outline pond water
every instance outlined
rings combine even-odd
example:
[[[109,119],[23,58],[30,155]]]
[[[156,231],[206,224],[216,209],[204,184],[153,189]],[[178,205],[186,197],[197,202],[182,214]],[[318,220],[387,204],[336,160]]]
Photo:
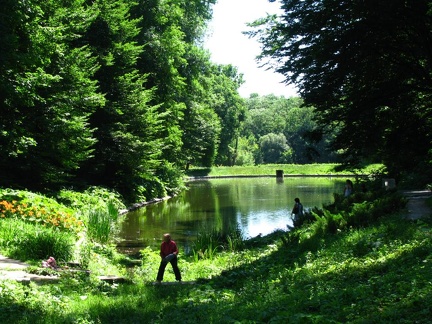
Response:
[[[119,249],[125,253],[135,253],[145,247],[150,246],[155,249],[159,248],[163,233],[169,232],[181,249],[189,251],[192,243],[200,231],[210,231],[214,229],[222,231],[239,226],[245,238],[254,237],[260,234],[265,235],[279,229],[287,230],[287,225],[292,226],[291,213],[294,203],[294,198],[299,197],[305,208],[322,207],[323,203],[329,203],[333,201],[333,192],[343,192],[345,178],[301,177],[286,177],[282,180],[272,177],[261,177],[259,178],[230,178],[193,181],[188,183],[188,189],[172,199],[144,207],[138,210],[127,213],[121,225]]]

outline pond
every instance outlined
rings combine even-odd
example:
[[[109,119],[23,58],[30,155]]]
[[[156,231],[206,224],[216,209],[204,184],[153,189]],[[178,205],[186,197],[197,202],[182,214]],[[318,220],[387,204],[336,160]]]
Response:
[[[315,177],[286,177],[282,180],[274,177],[260,177],[258,178],[230,178],[192,181],[188,183],[188,189],[172,199],[144,207],[138,210],[126,214],[121,226],[119,249],[125,253],[135,253],[145,247],[150,246],[155,249],[159,249],[162,234],[168,232],[183,251],[189,251],[192,244],[200,231],[207,231],[216,230],[225,231],[238,226],[245,238],[268,234],[278,229],[288,230],[287,225],[292,225],[291,212],[294,202],[294,198],[299,197],[305,208],[322,207],[323,203],[329,203],[333,201],[333,192],[343,193],[345,178]]]

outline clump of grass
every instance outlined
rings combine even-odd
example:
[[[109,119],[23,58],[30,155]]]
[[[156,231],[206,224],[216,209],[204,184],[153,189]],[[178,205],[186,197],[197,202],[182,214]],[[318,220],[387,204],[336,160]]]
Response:
[[[0,222],[0,247],[7,252],[10,257],[21,260],[41,260],[52,256],[57,260],[69,261],[73,254],[73,248],[75,240],[75,236],[71,233],[50,228],[39,225],[29,224],[23,221],[15,219],[5,219]]]
[[[227,251],[231,252],[238,251],[242,250],[245,246],[243,234],[239,226],[234,227],[236,228],[230,228],[226,231],[214,230],[205,230],[199,231],[196,239],[193,244],[192,251],[195,260],[197,261],[200,259],[208,259],[212,260],[217,252],[223,251]]]
[[[87,230],[87,234],[88,238],[102,244],[106,244],[112,239],[116,232],[117,228],[116,226],[117,224],[119,214],[117,209],[113,201],[109,201],[105,206],[90,210],[88,213]]]
[[[223,245],[221,243],[221,233],[215,229],[211,231],[200,231],[197,236],[193,244],[192,251],[195,260],[197,261],[200,259],[212,259],[216,253],[218,249],[221,250],[223,249]]]

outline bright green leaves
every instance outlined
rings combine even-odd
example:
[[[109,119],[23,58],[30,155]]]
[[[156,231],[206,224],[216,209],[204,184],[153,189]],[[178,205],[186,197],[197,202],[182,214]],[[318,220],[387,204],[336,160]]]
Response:
[[[1,48],[0,83],[1,108],[0,131],[0,176],[5,186],[19,185],[34,190],[56,189],[65,186],[101,185],[118,191],[129,201],[145,200],[177,190],[184,167],[189,163],[210,166],[215,162],[233,165],[240,122],[244,119],[244,104],[236,91],[243,80],[234,67],[213,65],[209,56],[200,46],[207,22],[211,17],[211,6],[216,1],[156,0],[141,0],[134,2],[123,0],[71,0],[65,1],[45,0],[15,1],[5,0],[0,3],[0,12],[8,13],[0,23],[0,44]]]
[[[430,97],[432,92],[430,67],[432,63],[429,49],[432,21],[428,1],[362,2],[358,1],[285,0],[281,2],[284,13],[281,17],[268,17],[252,24],[256,29],[249,34],[257,37],[263,45],[261,58],[270,60],[275,70],[283,74],[289,82],[297,85],[306,104],[315,107],[315,117],[322,132],[335,133],[332,149],[344,152],[342,156],[347,163],[356,165],[363,162],[384,161],[395,176],[417,168],[422,172],[427,164],[431,138],[430,125]]]
[[[103,98],[95,92],[96,84],[90,79],[95,71],[95,62],[90,56],[89,50],[83,47],[75,47],[73,43],[79,30],[75,30],[73,21],[87,21],[90,15],[86,9],[81,7],[81,1],[70,2],[68,9],[73,15],[65,17],[65,9],[51,1],[30,1],[27,8],[22,7],[23,3],[2,2],[2,12],[9,12],[11,16],[17,18],[10,27],[3,29],[4,39],[15,40],[2,50],[5,57],[0,72],[2,87],[0,91],[5,99],[1,105],[2,114],[1,127],[3,134],[7,134],[1,142],[2,162],[1,173],[5,176],[5,185],[18,184],[32,188],[39,188],[63,182],[91,153],[91,145],[95,142],[88,124],[88,117],[95,107],[103,103]]]

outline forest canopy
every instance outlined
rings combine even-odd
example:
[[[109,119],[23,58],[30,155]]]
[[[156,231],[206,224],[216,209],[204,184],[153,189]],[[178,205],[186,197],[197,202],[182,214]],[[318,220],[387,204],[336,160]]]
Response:
[[[237,90],[242,83],[242,76],[235,67],[218,65],[211,62],[209,53],[200,45],[215,1],[191,0],[105,0],[85,1],[31,0],[27,1],[5,0],[0,3],[2,18],[0,22],[0,110],[0,173],[1,185],[40,191],[56,190],[63,187],[79,189],[91,186],[102,186],[119,191],[129,202],[163,196],[179,187],[183,170],[190,163],[207,166],[232,160],[229,146],[238,133],[239,124],[244,114],[244,103]]]
[[[432,129],[431,125],[432,67],[432,14],[431,1],[423,0],[366,1],[350,0],[280,0],[282,12],[281,16],[271,15],[249,24],[252,28],[249,35],[258,39],[262,45],[261,64],[267,64],[286,77],[286,82],[297,86],[305,105],[313,107],[315,119],[318,124],[314,135],[336,133],[332,141],[332,150],[341,153],[347,165],[356,165],[366,162],[383,162],[396,178],[412,172],[422,174],[424,178],[432,179],[430,169]]]

